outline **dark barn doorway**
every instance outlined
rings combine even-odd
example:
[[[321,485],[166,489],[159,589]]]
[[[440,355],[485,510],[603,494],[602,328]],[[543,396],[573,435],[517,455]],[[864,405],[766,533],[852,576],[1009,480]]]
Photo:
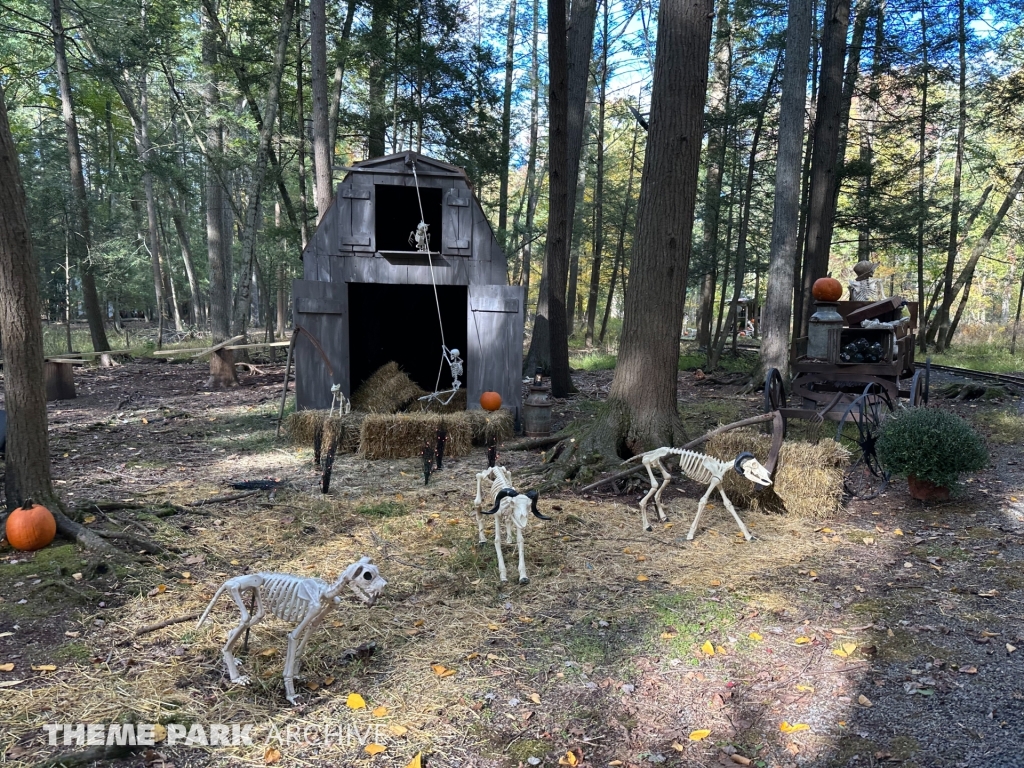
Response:
[[[355,392],[362,383],[380,367],[391,361],[396,362],[424,391],[433,392],[442,363],[441,350],[442,342],[433,287],[429,285],[404,285],[348,283],[348,303],[350,315],[350,391]],[[437,286],[445,339],[449,349],[458,348],[465,358],[467,346],[467,288],[463,286]],[[444,363],[438,390],[450,389],[452,380],[450,369]],[[466,372],[460,379],[466,386],[468,369],[474,362],[466,361]]]
[[[376,213],[375,226],[376,247],[377,251],[416,251],[416,245],[409,242],[410,234],[415,231],[420,221],[420,201],[422,201],[424,221],[429,225],[430,247],[431,252],[440,252],[442,241],[442,189],[427,187],[419,189],[419,200],[416,187],[399,186],[379,184],[375,186],[376,201],[374,209]]]

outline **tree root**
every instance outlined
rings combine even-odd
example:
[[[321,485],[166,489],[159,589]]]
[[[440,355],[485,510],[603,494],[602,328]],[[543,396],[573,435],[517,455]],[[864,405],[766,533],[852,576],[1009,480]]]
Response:
[[[180,549],[176,547],[165,547],[143,538],[124,532],[97,530],[96,534],[105,539],[111,539],[124,541],[136,550],[142,550],[148,554],[168,554],[172,551],[180,552]]]
[[[99,745],[83,751],[67,753],[50,758],[34,764],[31,768],[75,768],[79,766],[86,766],[98,761],[109,761],[129,757],[145,747],[133,745]]]
[[[53,500],[51,511],[55,519],[58,533],[65,538],[75,541],[86,549],[121,559],[124,556],[122,552],[95,533],[69,518],[60,508],[62,504],[57,500]]]

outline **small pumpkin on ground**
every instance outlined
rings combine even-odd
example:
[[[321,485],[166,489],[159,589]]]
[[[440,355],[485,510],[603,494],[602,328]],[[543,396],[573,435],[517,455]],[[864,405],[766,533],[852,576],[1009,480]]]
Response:
[[[497,411],[501,406],[502,402],[502,398],[499,393],[492,391],[487,391],[482,394],[480,398],[480,403],[482,408],[489,411]]]
[[[841,283],[833,277],[824,277],[816,280],[812,287],[812,294],[814,299],[818,301],[829,302],[834,302],[839,300],[842,294],[843,288]]]
[[[56,535],[56,522],[52,514],[48,509],[27,499],[23,506],[12,511],[6,522],[6,536],[10,544],[16,549],[24,551],[32,551],[40,549],[50,544]]]

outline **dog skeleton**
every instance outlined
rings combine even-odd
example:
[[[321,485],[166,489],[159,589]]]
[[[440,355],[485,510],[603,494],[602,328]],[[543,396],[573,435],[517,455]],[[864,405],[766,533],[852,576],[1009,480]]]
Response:
[[[249,684],[250,678],[239,673],[232,649],[244,632],[263,618],[268,612],[279,619],[297,624],[288,635],[288,645],[283,674],[287,699],[293,704],[298,703],[293,681],[298,674],[301,656],[311,635],[330,610],[341,603],[340,594],[346,584],[361,601],[372,607],[387,584],[369,557],[364,557],[347,567],[332,585],[320,579],[282,573],[259,573],[242,575],[229,579],[217,590],[196,626],[202,625],[222,593],[226,591],[241,611],[241,623],[230,631],[222,653],[231,682],[241,685]],[[253,593],[256,612],[251,614],[244,600],[244,592]]]
[[[736,521],[745,538],[748,542],[752,537],[721,486],[726,472],[731,468],[752,482],[764,486],[772,485],[772,481],[769,472],[748,452],[741,453],[732,461],[723,461],[699,452],[677,448],[663,447],[632,457],[626,463],[641,459],[651,480],[651,489],[640,502],[643,529],[652,531],[647,515],[647,504],[653,495],[660,521],[668,520],[661,502],[661,494],[673,478],[663,462],[664,457],[675,455],[679,457],[679,470],[688,478],[700,483],[708,483],[708,488],[699,501],[696,514],[686,539],[693,539],[710,494],[717,488],[724,504]],[[660,485],[654,475],[653,466],[658,467],[663,479]]]
[[[552,519],[539,513],[537,506],[538,500],[537,490],[520,493],[514,490],[510,473],[503,466],[491,466],[486,470],[476,474],[476,494],[474,505],[480,544],[486,543],[482,514],[495,515],[495,535],[494,540],[499,568],[500,582],[507,582],[507,575],[501,545],[501,528],[504,521],[506,532],[506,544],[512,544],[512,528],[515,527],[517,539],[516,543],[519,556],[518,568],[520,584],[529,584],[529,579],[526,572],[524,548],[524,535],[529,519],[530,512],[542,521]],[[494,508],[483,511],[482,485],[483,480],[491,480],[490,497]]]

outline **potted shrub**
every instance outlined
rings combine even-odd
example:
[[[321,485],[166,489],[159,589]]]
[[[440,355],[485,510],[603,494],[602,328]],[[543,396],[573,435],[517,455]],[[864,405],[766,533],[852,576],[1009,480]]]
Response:
[[[924,500],[944,500],[949,498],[949,490],[961,473],[977,471],[987,466],[988,456],[983,440],[968,422],[955,414],[940,408],[915,407],[899,411],[883,425],[876,447],[882,466],[893,474],[907,477],[912,497]]]

